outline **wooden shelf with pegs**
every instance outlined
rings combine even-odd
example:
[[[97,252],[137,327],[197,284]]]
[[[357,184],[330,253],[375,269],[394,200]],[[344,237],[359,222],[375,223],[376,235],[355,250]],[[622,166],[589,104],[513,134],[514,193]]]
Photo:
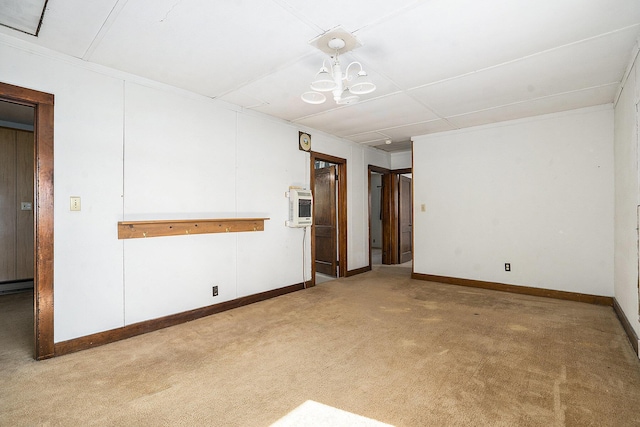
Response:
[[[160,220],[138,221],[126,221],[118,222],[118,239],[147,238],[151,237],[174,236],[196,234],[237,232],[264,231],[264,221],[270,218],[234,218],[232,219],[205,219],[183,220]]]

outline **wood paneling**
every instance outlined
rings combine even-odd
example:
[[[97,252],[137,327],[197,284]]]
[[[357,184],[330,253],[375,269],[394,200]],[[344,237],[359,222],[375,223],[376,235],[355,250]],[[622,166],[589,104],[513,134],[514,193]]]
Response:
[[[194,234],[220,233],[233,232],[264,231],[264,221],[270,218],[237,218],[233,219],[212,219],[178,220],[138,221],[130,221],[118,222],[118,239],[142,238],[166,236],[174,236]]]
[[[3,249],[0,253],[0,282],[33,279],[34,265],[33,246],[33,212],[34,138],[32,132],[4,128],[0,128],[0,241]],[[31,204],[31,210],[21,210],[21,202],[27,202]]]
[[[21,131],[16,131],[16,170],[17,178],[16,205],[17,219],[16,230],[17,234],[16,249],[16,277],[19,279],[32,279],[34,276],[34,217],[33,213],[34,185],[34,136],[33,132]],[[23,210],[21,206],[23,202],[30,203],[32,208]]]
[[[7,281],[16,280],[16,182],[17,178],[16,173],[16,131],[11,129],[0,128],[0,244],[3,250],[0,253],[0,282]]]

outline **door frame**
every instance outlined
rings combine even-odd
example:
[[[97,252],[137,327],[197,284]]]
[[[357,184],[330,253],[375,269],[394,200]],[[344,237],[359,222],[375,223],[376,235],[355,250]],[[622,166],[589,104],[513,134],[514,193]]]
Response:
[[[338,233],[337,237],[338,249],[338,262],[337,277],[346,277],[347,273],[347,160],[342,158],[311,151],[310,154],[310,187],[313,195],[315,198],[315,164],[316,160],[328,162],[337,165],[337,171],[338,179],[337,186],[338,192],[337,207],[337,219]],[[315,223],[311,228],[311,270],[312,286],[315,286],[315,276],[316,272],[315,265]]]
[[[412,173],[412,168],[397,169],[393,170],[373,165],[368,165],[368,208],[369,214],[368,218],[369,262],[369,269],[373,267],[371,253],[372,249],[371,234],[371,173],[375,172],[382,175],[382,195],[381,199],[383,214],[382,234],[383,264],[392,265],[399,263],[399,187],[399,177],[401,174]],[[412,199],[413,197],[413,188],[412,190]]]
[[[53,277],[54,263],[54,200],[53,196],[54,146],[54,95],[30,89],[20,87],[0,82],[0,100],[22,105],[34,107],[34,249],[34,335],[35,347],[34,356],[37,361],[55,356],[54,341]]]

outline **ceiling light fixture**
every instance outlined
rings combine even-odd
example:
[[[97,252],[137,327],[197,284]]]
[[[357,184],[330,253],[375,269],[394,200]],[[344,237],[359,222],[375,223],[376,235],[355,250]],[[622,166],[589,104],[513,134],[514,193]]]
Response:
[[[326,59],[310,86],[312,90],[302,94],[301,99],[310,104],[320,104],[326,101],[326,97],[322,92],[332,92],[335,102],[340,105],[347,105],[359,102],[359,96],[373,92],[376,88],[359,62],[353,62],[349,64],[343,75],[339,57],[339,51],[347,45],[342,38],[335,37],[328,41],[328,47],[335,52],[328,67]],[[355,67],[360,67],[357,73]],[[354,72],[350,74],[352,67]]]

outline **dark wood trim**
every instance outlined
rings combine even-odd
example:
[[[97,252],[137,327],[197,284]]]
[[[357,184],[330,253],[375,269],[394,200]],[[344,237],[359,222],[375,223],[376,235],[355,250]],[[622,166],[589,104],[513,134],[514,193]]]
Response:
[[[3,100],[8,101],[27,106],[32,106],[34,107],[39,104],[43,104],[54,105],[54,95],[34,90],[8,84],[0,82],[0,95]]]
[[[231,219],[198,219],[190,220],[128,221],[118,222],[118,239],[144,238],[151,237],[214,233],[264,231],[264,221],[270,218],[233,218]]]
[[[338,218],[338,273],[338,277],[346,277],[347,273],[347,264],[348,260],[347,255],[347,211],[347,160],[342,158],[310,151],[310,187],[312,192],[314,192],[315,184],[315,161],[320,160],[338,165],[338,198],[337,202]],[[311,226],[311,250],[312,282],[311,286],[315,286],[315,226]]]
[[[389,173],[392,171],[389,169],[373,165],[368,165],[368,170],[372,172],[376,172],[382,174]]]
[[[372,228],[372,167],[370,164],[368,167],[367,173],[368,185],[367,183],[368,195],[368,226],[367,230],[368,242],[368,257],[369,261],[368,266],[371,271],[372,267],[372,238],[371,240]]]
[[[372,270],[371,266],[366,266],[356,269],[347,271],[346,277],[349,277],[364,273]]]
[[[391,171],[391,173],[398,174],[398,175],[412,173],[412,168],[405,168],[401,169],[396,169]]]
[[[415,196],[415,176],[413,172],[414,169],[413,140],[411,140],[411,165],[412,181],[411,185],[412,205],[413,210],[412,217],[413,224],[412,231],[412,267],[411,265],[412,274],[414,274],[415,262],[415,229],[416,229],[415,225],[417,221],[416,205]]]
[[[371,172],[382,174],[382,182],[383,188],[381,201],[383,212],[382,231],[382,235],[383,264],[392,265],[399,263],[399,175],[412,172],[413,167],[393,170],[373,165],[368,165],[368,196],[369,206],[368,210],[369,214],[368,220],[369,224],[369,266],[372,267],[371,250],[371,217],[372,213],[371,208]],[[412,230],[412,249],[413,247],[413,232]],[[412,195],[413,193],[413,179],[412,181]]]
[[[456,285],[487,289],[506,292],[545,297],[557,299],[574,301],[606,306],[613,306],[613,297],[602,296],[538,288],[514,285],[468,279],[417,273],[413,272],[411,276],[414,279]]]
[[[232,300],[196,309],[122,327],[61,342],[55,343],[55,356],[60,356],[103,345],[184,323],[225,311],[273,298],[304,289],[304,283],[297,284],[260,293],[242,297]]]
[[[0,99],[6,101],[33,107],[35,112],[34,121],[34,141],[35,145],[34,156],[35,173],[34,186],[35,197],[34,234],[34,324],[35,358],[39,360],[49,358],[54,355],[54,313],[53,304],[54,234],[54,200],[53,196],[54,164],[54,95],[8,84],[0,83]]]
[[[390,173],[390,170],[385,168],[373,165],[368,165],[368,239],[369,269],[372,269],[373,264],[372,261],[372,246],[371,235],[372,213],[372,189],[371,187],[372,171],[381,175],[381,185],[384,186],[384,176]],[[381,243],[383,254],[382,264],[387,260],[386,256],[388,249],[389,242],[388,229],[388,225],[386,229],[385,227],[387,212],[384,204],[385,198],[383,192],[381,192],[381,197],[380,201],[381,207],[384,210],[382,222],[382,241]]]
[[[399,263],[398,253],[399,243],[399,237],[398,233],[399,227],[399,204],[398,175],[393,173],[383,175],[383,197],[385,214],[384,215],[385,219],[383,222],[383,234],[387,235],[386,243],[383,250],[387,252],[387,256],[385,264],[394,265]]]
[[[640,356],[639,352],[638,343],[639,338],[619,304],[616,298],[614,296],[613,301],[613,308],[628,338],[631,345],[635,351],[636,355]]]
[[[347,253],[348,249],[347,242],[348,229],[347,210],[347,162],[345,158],[338,168],[339,183],[338,181],[338,204],[337,208],[338,212],[338,238],[339,264],[338,268],[340,277],[345,277],[347,274],[348,261],[347,260]]]

